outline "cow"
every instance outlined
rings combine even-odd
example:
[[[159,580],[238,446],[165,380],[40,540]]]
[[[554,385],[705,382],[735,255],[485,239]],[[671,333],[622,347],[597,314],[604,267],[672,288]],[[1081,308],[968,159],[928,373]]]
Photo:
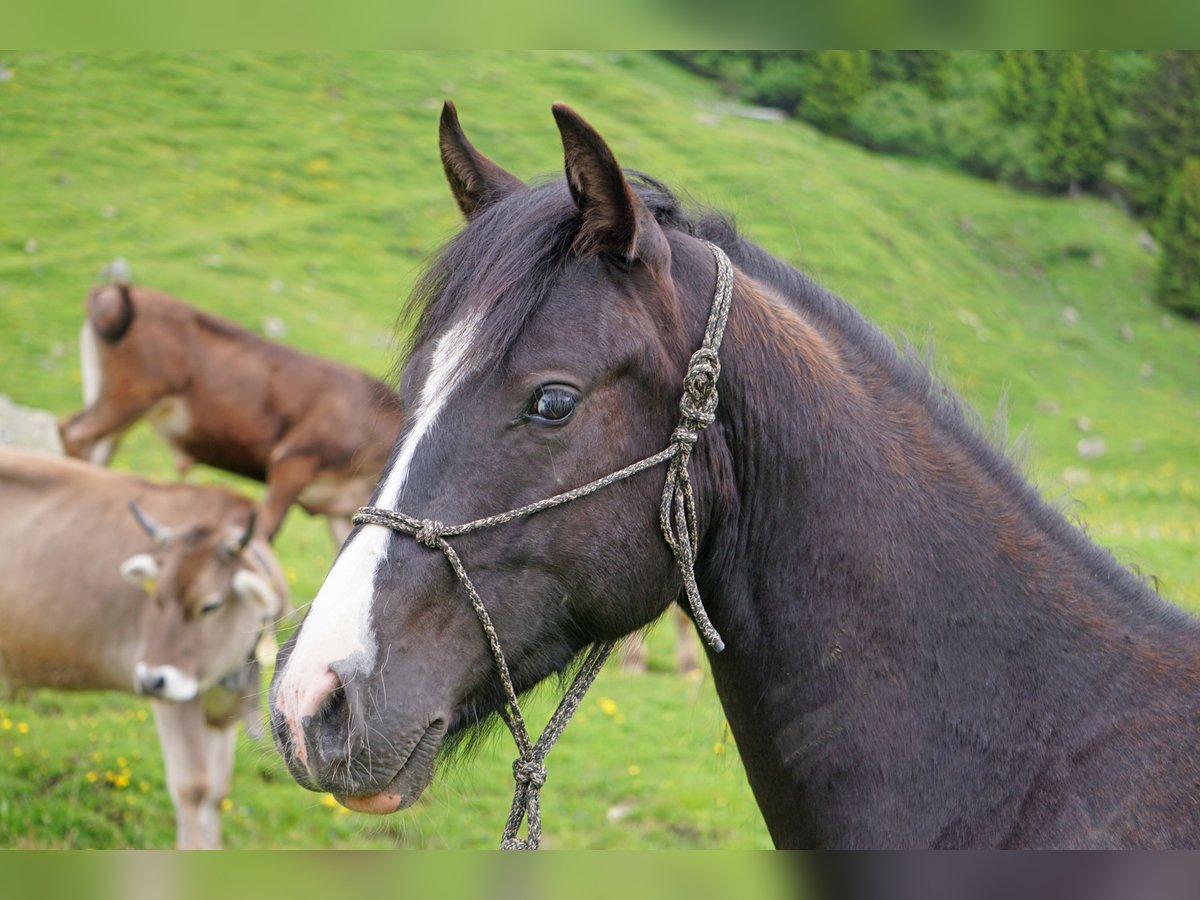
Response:
[[[180,849],[218,848],[220,844],[220,807],[230,788],[238,721],[243,718],[259,727],[259,664],[266,646],[273,646],[275,624],[287,607],[287,586],[268,543],[253,534],[256,509],[250,500],[219,488],[180,483],[161,484],[80,461],[0,447],[0,681],[9,687],[123,691],[148,697],[152,704],[177,822],[176,843]]]
[[[88,295],[80,345],[85,408],[59,423],[65,453],[106,466],[124,431],[144,417],[172,448],[181,473],[196,461],[267,483],[258,526],[263,537],[272,540],[293,502],[314,514],[327,516],[335,542],[340,545],[351,529],[349,516],[368,500],[404,421],[399,396],[385,384],[347,365],[313,356],[263,338],[227,320],[192,307],[180,299],[152,289],[117,280],[94,288]]]

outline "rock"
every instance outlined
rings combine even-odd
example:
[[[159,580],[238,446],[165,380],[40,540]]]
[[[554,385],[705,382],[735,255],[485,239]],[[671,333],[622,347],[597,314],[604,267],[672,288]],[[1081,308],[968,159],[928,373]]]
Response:
[[[1066,325],[1073,326],[1077,324],[1080,320],[1080,315],[1077,309],[1072,306],[1066,306],[1062,312],[1062,320]]]
[[[1146,231],[1141,231],[1137,237],[1138,246],[1144,251],[1148,253],[1156,253],[1158,248],[1157,244],[1151,235]]]
[[[17,404],[5,395],[0,394],[0,444],[22,447],[62,456],[63,450],[59,436],[56,416],[48,411],[25,407]]]
[[[280,317],[276,316],[266,316],[262,321],[262,329],[264,334],[268,337],[275,339],[281,338],[286,334],[287,330],[286,325]]]
[[[1132,342],[1134,339],[1134,332],[1132,326],[1127,323],[1123,323],[1119,326],[1118,333],[1119,338],[1124,342]]]
[[[1061,404],[1057,401],[1050,399],[1045,399],[1037,402],[1035,409],[1038,413],[1048,415],[1055,415],[1061,412]]]
[[[1106,443],[1103,438],[1099,437],[1082,438],[1077,444],[1077,451],[1082,458],[1097,458],[1103,455],[1106,451]]]
[[[131,268],[126,258],[122,256],[118,256],[107,266],[100,270],[99,274],[101,278],[106,280],[129,283],[132,282],[132,275]]]
[[[1089,471],[1085,469],[1077,467],[1068,467],[1063,471],[1062,478],[1065,484],[1070,487],[1075,488],[1087,483],[1091,481],[1091,475]]]
[[[1075,423],[1077,428],[1081,431],[1085,432],[1090,432],[1092,428],[1092,423],[1089,416],[1084,415],[1077,417]]]
[[[1138,375],[1143,382],[1148,381],[1154,376],[1155,370],[1153,362],[1148,361],[1139,366]]]
[[[619,822],[636,809],[636,806],[632,803],[619,803],[609,808],[606,812],[606,820],[611,823]]]

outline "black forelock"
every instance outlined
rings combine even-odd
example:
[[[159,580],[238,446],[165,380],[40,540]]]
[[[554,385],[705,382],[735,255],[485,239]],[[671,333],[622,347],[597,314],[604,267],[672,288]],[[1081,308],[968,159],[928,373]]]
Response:
[[[457,320],[469,308],[482,312],[479,343],[496,362],[505,358],[526,325],[545,300],[570,257],[582,218],[563,179],[514,192],[479,215],[438,251],[407,302],[400,319],[414,323],[408,351],[420,346]],[[666,185],[640,173],[626,171],[631,185],[662,227],[694,233],[696,222]]]

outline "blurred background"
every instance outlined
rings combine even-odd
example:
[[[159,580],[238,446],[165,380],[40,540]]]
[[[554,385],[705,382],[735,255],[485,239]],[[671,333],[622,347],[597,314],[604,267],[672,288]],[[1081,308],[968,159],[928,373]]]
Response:
[[[135,283],[159,288],[279,341],[386,376],[392,370],[405,325],[395,317],[425,258],[460,225],[437,158],[437,119],[443,98],[455,100],[466,132],[482,151],[521,177],[561,171],[561,148],[549,104],[566,100],[602,132],[624,165],[655,175],[697,203],[733,212],[744,233],[844,296],[896,338],[930,350],[933,367],[989,421],[1001,407],[1000,440],[1019,443],[1029,477],[1094,536],[1181,606],[1200,611],[1200,326],[1200,54],[1162,52],[682,52],[62,53],[0,53],[0,396],[0,434],[16,404],[60,416],[82,407],[77,341],[85,295],[116,256],[127,259]],[[610,664],[551,757],[544,807],[547,847],[769,847],[707,674],[675,675],[670,626],[649,636],[649,672],[629,675]],[[0,696],[0,847],[171,847],[175,830],[152,720],[137,698],[42,692]],[[474,758],[447,766],[414,810],[367,820],[295,785],[269,742],[243,736],[224,824],[226,847],[495,847],[511,796],[511,746],[501,734]],[[298,606],[314,596],[335,553],[324,524],[293,509],[276,546]],[[143,424],[124,440],[114,466],[164,479],[177,478],[168,448]],[[186,478],[261,496],[260,485],[198,466]],[[532,707],[543,719],[554,701],[549,690]]]

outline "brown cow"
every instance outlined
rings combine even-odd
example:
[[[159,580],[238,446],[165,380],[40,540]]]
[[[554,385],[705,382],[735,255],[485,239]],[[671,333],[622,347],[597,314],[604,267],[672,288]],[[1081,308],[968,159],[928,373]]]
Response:
[[[297,502],[311,513],[328,516],[335,540],[340,544],[350,530],[349,515],[368,500],[403,422],[399,398],[387,385],[353,368],[268,341],[239,326],[156,290],[115,282],[92,289],[86,300],[87,314],[80,341],[86,409],[64,420],[59,428],[67,454],[107,465],[123,432],[144,416],[173,449],[181,472],[195,461],[267,482],[259,530],[268,540],[273,539],[289,507]]]
[[[178,848],[214,848],[220,845],[220,805],[230,789],[238,718],[258,723],[259,674],[255,648],[273,642],[274,624],[286,607],[286,586],[267,542],[252,537],[254,507],[251,501],[219,488],[182,484],[158,484],[77,461],[0,447],[0,681],[12,686],[121,691],[142,694],[152,700],[177,822]]]

